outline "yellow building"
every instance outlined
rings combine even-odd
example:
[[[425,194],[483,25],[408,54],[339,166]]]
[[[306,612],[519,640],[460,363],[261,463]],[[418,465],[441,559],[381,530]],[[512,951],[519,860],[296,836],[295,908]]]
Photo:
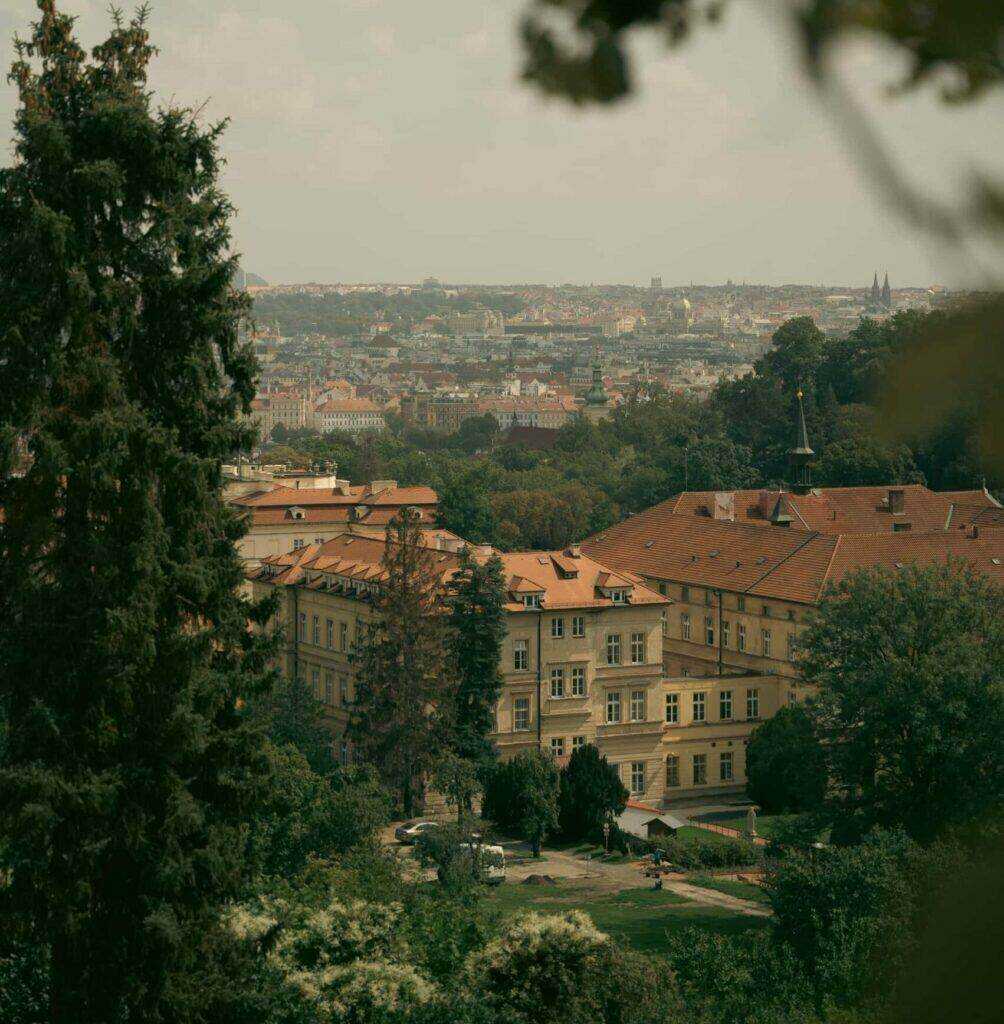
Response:
[[[502,555],[507,589],[507,631],[502,653],[504,689],[496,711],[496,729],[492,737],[503,758],[538,746],[562,762],[581,744],[594,743],[618,770],[635,799],[658,803],[698,791],[734,788],[744,780],[744,740],[753,723],[775,711],[778,700],[778,680],[748,674],[730,678],[666,677],[663,668],[663,641],[673,602],[644,586],[634,573],[612,571],[574,547],[558,552],[524,552]],[[288,639],[282,670],[303,679],[325,705],[337,753],[346,760],[351,754],[345,732],[355,684],[349,654],[365,623],[375,614],[371,597],[380,586],[385,540],[344,534],[326,542],[268,558],[248,574],[255,592],[282,587],[280,618]],[[456,551],[438,551],[437,558],[444,580],[456,569]],[[489,549],[477,549],[477,557],[486,557]]]

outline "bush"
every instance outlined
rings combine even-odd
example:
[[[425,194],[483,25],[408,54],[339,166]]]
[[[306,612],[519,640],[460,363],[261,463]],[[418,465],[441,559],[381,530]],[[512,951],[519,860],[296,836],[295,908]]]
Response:
[[[652,848],[660,850],[670,863],[688,870],[703,868],[740,868],[761,864],[763,857],[761,849],[748,841],[723,837],[717,837],[707,839],[690,836],[668,836],[664,837],[653,837],[650,841]]]

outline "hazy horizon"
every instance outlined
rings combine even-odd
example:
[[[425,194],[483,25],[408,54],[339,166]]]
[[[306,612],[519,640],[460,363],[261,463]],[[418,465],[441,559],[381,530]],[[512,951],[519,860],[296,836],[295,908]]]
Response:
[[[862,287],[888,270],[893,287],[985,285],[930,238],[894,215],[802,75],[788,30],[765,3],[743,0],[727,6],[722,24],[702,31],[682,50],[668,54],[652,40],[636,40],[638,95],[613,109],[577,109],[542,98],[518,81],[521,54],[516,29],[523,0],[416,5],[405,0],[300,0],[295,9],[262,0],[176,0],[153,6],[149,28],[160,51],[150,81],[160,98],[233,120],[222,144],[228,163],[222,182],[237,207],[233,234],[245,268],[272,283],[410,283],[430,275],[455,284],[559,283],[641,285],[660,275],[668,287],[724,281]],[[969,107],[943,109],[931,93],[891,101],[883,91],[897,71],[889,51],[864,41],[843,51],[839,66],[903,166],[947,196],[972,169],[1000,159],[1001,101],[989,98]],[[60,7],[78,15],[81,41],[92,46],[109,24],[103,0],[71,0]],[[9,64],[13,32],[25,32],[36,11],[32,0],[0,0],[0,34]],[[9,125],[16,100],[13,85],[0,86],[0,114]]]

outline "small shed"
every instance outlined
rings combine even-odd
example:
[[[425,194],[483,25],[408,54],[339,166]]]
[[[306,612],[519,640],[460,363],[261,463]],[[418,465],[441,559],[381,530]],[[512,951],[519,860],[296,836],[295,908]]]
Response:
[[[687,822],[659,810],[640,803],[629,801],[622,813],[614,819],[620,830],[631,835],[644,839],[665,835],[671,835],[681,828],[686,827]]]

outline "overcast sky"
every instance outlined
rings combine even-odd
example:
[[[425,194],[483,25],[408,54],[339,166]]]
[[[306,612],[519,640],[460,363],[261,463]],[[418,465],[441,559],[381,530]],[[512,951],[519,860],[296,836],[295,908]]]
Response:
[[[887,207],[800,72],[792,40],[766,0],[732,0],[723,25],[704,31],[684,49],[668,54],[652,40],[637,39],[639,94],[614,108],[577,110],[541,97],[519,82],[518,16],[524,0],[154,0],[150,31],[160,49],[151,83],[163,97],[233,119],[223,145],[229,162],[223,181],[239,210],[233,231],[246,266],[272,281],[414,281],[429,274],[454,282],[646,283],[656,273],[668,284],[725,280],[868,285],[876,268],[897,284],[964,283],[967,272],[923,234],[903,224]],[[873,115],[881,120],[895,154],[912,173],[950,194],[970,167],[1004,165],[1001,99],[947,112],[932,96],[891,101],[883,90],[897,69],[893,54],[865,41],[844,50],[840,65]],[[0,0],[0,38],[9,64],[12,34],[25,29],[35,10],[32,0]],[[63,9],[80,14],[80,37],[91,46],[106,24],[106,0],[64,0]],[[10,84],[0,88],[0,115],[9,126],[15,98]]]

